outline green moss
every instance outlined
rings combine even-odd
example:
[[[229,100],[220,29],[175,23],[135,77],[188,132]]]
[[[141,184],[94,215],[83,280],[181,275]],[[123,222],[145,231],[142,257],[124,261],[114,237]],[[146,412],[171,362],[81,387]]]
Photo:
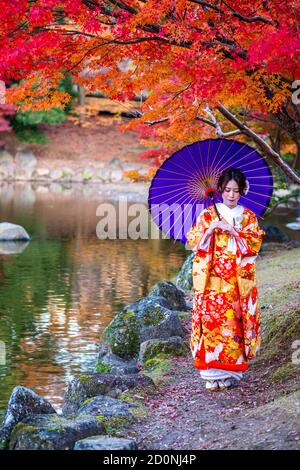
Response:
[[[181,320],[190,319],[191,317],[191,312],[180,312],[178,315],[179,319]]]
[[[37,433],[38,429],[36,426],[29,425],[21,422],[19,422],[14,427],[10,437],[9,446],[10,449],[12,449],[21,434],[25,434],[30,435],[30,439],[34,442],[40,443],[41,440],[38,434],[34,434]]]
[[[167,372],[173,365],[172,361],[169,356],[167,356],[164,354],[159,354],[154,358],[148,359],[143,365],[143,374],[148,376],[154,381],[155,385],[159,385],[164,382],[169,380],[169,377],[167,376]]]
[[[133,310],[125,308],[119,315],[122,320],[127,320],[134,319],[135,317],[135,312]]]
[[[144,364],[151,359],[155,359],[157,357],[163,358],[178,356],[183,356],[190,352],[186,344],[184,343],[178,347],[172,343],[162,340],[158,340],[148,345],[148,346],[144,354],[143,359]]]
[[[92,174],[86,170],[83,172],[83,179],[86,181],[90,180],[92,178]]]
[[[107,434],[112,434],[118,432],[120,432],[124,427],[125,426],[129,424],[133,424],[135,422],[135,418],[132,416],[128,417],[118,416],[108,417],[101,415],[99,415],[95,417],[98,421],[102,423],[104,427]]]
[[[111,372],[111,366],[103,361],[104,360],[100,359],[97,364],[95,368],[95,372],[102,373],[107,373]]]
[[[285,363],[278,367],[271,375],[271,380],[273,380],[276,382],[280,382],[288,380],[298,376],[298,368],[291,363]]]
[[[80,375],[78,379],[79,379],[80,383],[89,383],[90,381],[90,377],[85,375]]]
[[[156,308],[151,308],[143,318],[143,323],[146,325],[153,325],[161,323],[164,319],[165,317],[160,307],[154,307]]]
[[[133,408],[132,407],[131,412],[135,417],[135,418],[139,419],[147,415],[147,409],[142,401],[143,400],[143,396],[139,393],[138,395],[142,398],[138,398],[134,396],[136,392],[132,390],[128,390],[121,393],[118,397],[119,400],[122,400],[128,403],[128,402],[138,406],[138,408]]]
[[[86,400],[85,400],[81,406],[85,406],[90,404],[94,399],[96,397],[91,398]]]
[[[17,425],[13,428],[12,437],[13,435],[13,434],[17,434],[25,432],[28,433],[32,433],[36,431],[37,429],[37,427],[20,422],[16,424]]]
[[[138,323],[132,310],[125,310],[116,316],[110,323],[103,332],[102,339],[108,342],[111,348],[112,352],[124,358],[130,358],[134,356],[138,353],[139,347]]]

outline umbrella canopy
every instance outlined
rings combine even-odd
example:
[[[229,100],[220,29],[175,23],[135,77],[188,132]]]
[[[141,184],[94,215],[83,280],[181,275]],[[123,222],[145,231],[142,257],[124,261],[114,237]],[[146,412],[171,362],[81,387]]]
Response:
[[[259,219],[266,211],[271,199],[273,190],[273,178],[271,170],[264,157],[249,145],[228,139],[208,139],[203,141],[198,141],[184,147],[176,152],[164,161],[154,176],[149,189],[148,204],[151,217],[166,236],[186,244],[185,233],[192,227],[201,211],[206,207],[212,204],[212,199],[207,195],[214,193],[214,202],[222,202],[222,196],[217,190],[217,181],[222,172],[230,167],[237,168],[244,173],[250,184],[250,188],[247,194],[240,197],[239,203],[253,211]]]

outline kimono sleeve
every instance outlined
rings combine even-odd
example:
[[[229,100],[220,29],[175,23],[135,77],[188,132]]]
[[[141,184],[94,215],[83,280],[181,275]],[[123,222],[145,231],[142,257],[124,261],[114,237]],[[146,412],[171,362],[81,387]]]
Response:
[[[234,229],[236,233],[237,231],[238,237],[236,237],[236,242],[240,249],[242,257],[247,256],[254,256],[258,254],[260,250],[265,234],[265,231],[259,227],[258,223],[257,218],[254,213],[250,217],[247,225],[241,230]]]
[[[205,212],[201,212],[197,219],[196,223],[192,227],[185,235],[189,246],[194,252],[201,251],[208,252],[209,250],[212,234],[206,232],[209,228],[210,224],[208,216]]]

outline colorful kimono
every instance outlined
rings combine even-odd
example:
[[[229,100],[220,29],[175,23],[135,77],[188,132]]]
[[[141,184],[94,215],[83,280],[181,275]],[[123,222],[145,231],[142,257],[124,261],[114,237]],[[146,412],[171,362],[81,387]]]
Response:
[[[256,266],[255,262],[261,246],[265,232],[259,228],[255,213],[239,204],[233,209],[228,208],[224,203],[217,203],[217,208],[222,219],[234,226],[237,238],[227,232],[216,228],[210,236],[207,231],[211,223],[215,220],[219,220],[213,205],[203,210],[194,225],[186,234],[188,244],[195,253],[193,264],[193,283],[194,291],[192,315],[192,329],[190,341],[190,346],[194,362],[194,367],[203,371],[203,376],[209,372],[220,372],[220,378],[225,377],[224,370],[228,374],[236,377],[248,368],[248,360],[254,357],[260,346],[261,341],[260,322],[260,311],[256,281]]]

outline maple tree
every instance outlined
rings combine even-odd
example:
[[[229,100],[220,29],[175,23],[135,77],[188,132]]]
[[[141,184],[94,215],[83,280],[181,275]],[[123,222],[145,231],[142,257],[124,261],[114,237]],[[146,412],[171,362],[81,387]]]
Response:
[[[123,101],[131,100],[139,93],[148,91],[147,98],[142,101],[132,120],[122,128],[139,130],[149,146],[161,145],[165,150],[156,154],[156,164],[168,153],[188,143],[214,135],[252,140],[293,182],[300,183],[300,177],[296,170],[300,168],[300,106],[292,100],[292,84],[300,75],[300,42],[299,27],[300,1],[258,0],[242,2],[235,0],[141,0],[37,0],[12,2],[1,0],[0,18],[1,24],[0,40],[2,56],[0,67],[0,77],[7,85],[7,100],[23,110],[38,110],[67,105],[69,94],[58,89],[58,84],[65,70],[88,92],[100,90],[112,99]],[[282,157],[280,139],[276,139],[276,145],[258,130],[266,125],[271,135],[280,135],[295,149],[295,160],[291,167]],[[20,80],[18,87],[8,87],[13,80]]]

